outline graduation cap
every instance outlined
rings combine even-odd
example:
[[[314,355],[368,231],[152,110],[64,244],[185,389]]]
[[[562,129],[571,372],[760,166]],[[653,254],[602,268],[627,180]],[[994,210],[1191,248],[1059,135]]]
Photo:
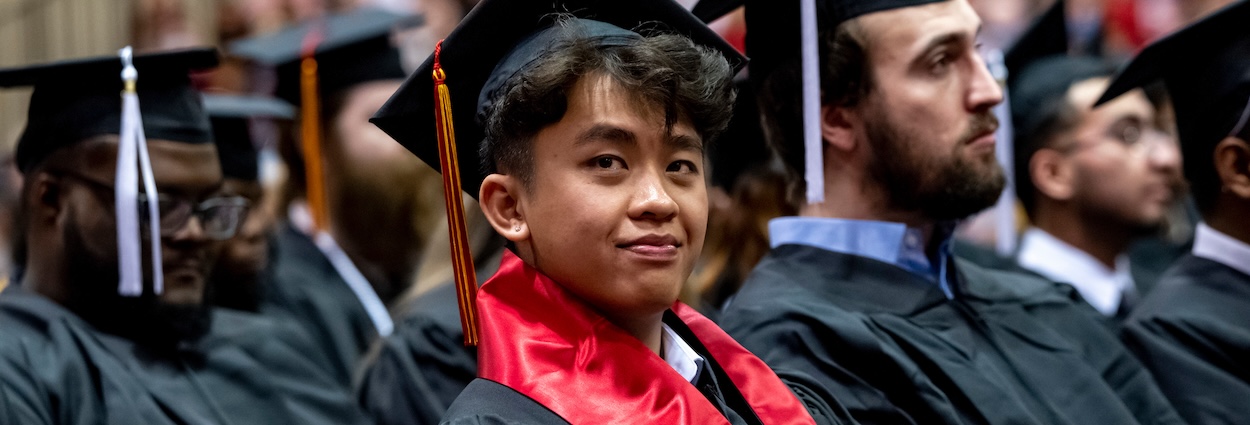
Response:
[[[822,139],[819,126],[820,92],[818,35],[820,31],[831,31],[844,22],[873,13],[940,2],[945,0],[809,0],[787,1],[743,0],[702,0],[691,11],[705,22],[711,22],[741,6],[745,6],[746,36],[746,50],[752,61],[748,76],[757,88],[780,66],[798,62],[802,68],[804,169],[807,202],[813,204],[823,202],[824,192],[823,160],[821,148]]]
[[[0,87],[33,86],[25,128],[18,142],[15,159],[20,171],[27,173],[56,151],[95,136],[121,133],[122,104],[118,98],[125,85],[121,77],[124,62],[117,56],[105,56],[12,68],[0,69]],[[133,56],[133,64],[140,74],[141,80],[136,86],[141,103],[141,111],[146,137],[188,143],[211,143],[212,137],[209,122],[203,112],[198,92],[192,87],[188,72],[213,68],[218,64],[218,53],[211,47]]]
[[[1184,158],[1186,174],[1213,172],[1210,157],[1215,145],[1225,137],[1235,134],[1250,141],[1250,131],[1246,123],[1250,110],[1250,34],[1244,27],[1250,22],[1250,1],[1241,0],[1147,46],[1118,73],[1096,104],[1100,105],[1134,89],[1159,80],[1163,81],[1172,99]]]
[[[1065,13],[1065,0],[1056,0],[1054,4],[1035,20],[1004,54],[1004,62],[1009,71],[1008,78],[1008,86],[1012,86],[1015,79],[1027,66],[1041,59],[1058,56],[1066,56],[1069,51],[1069,41]]]
[[[335,14],[288,27],[271,34],[237,41],[231,45],[231,53],[274,68],[277,75],[276,96],[300,107],[301,119],[301,142],[306,197],[315,229],[323,230],[329,227],[329,209],[326,196],[321,154],[321,99],[366,82],[405,78],[399,51],[391,42],[391,31],[404,27],[410,27],[424,23],[420,16],[402,15],[375,8],[362,7],[347,13]]]
[[[391,79],[403,79],[406,75],[401,67],[399,50],[391,43],[391,33],[397,29],[423,24],[422,16],[397,14],[377,8],[361,7],[350,12],[330,15],[283,28],[273,33],[241,40],[231,44],[230,53],[275,69],[278,78],[276,96],[293,104],[299,104],[301,96],[300,80],[303,59],[311,54],[315,56],[319,90],[324,96],[364,82]]]
[[[1004,55],[1004,61],[1008,69],[1008,88],[1013,126],[1017,135],[1029,135],[1041,130],[1053,117],[1053,109],[1066,102],[1067,92],[1072,85],[1091,78],[1109,76],[1115,71],[1107,62],[1100,58],[1069,55],[1067,32],[1064,15],[1064,0],[1058,0],[1032,24]],[[1031,156],[1028,147],[1017,146],[1017,156]]]
[[[732,117],[727,128],[710,148],[708,154],[712,184],[723,188],[728,192],[732,192],[740,176],[758,167],[766,165],[771,158],[760,123],[757,101],[753,88],[746,80],[738,80],[734,82],[738,92]]]
[[[147,136],[168,141],[196,144],[212,143],[211,129],[197,92],[191,87],[190,71],[215,67],[218,62],[217,51],[207,48],[134,56],[130,47],[125,47],[117,56],[97,57],[0,70],[0,87],[33,86],[26,127],[18,143],[16,158],[20,171],[28,173],[57,151],[96,136],[114,134],[119,136],[114,188],[118,247],[119,295],[138,296],[143,293],[142,249],[140,240],[139,189],[141,180],[148,207],[153,292],[160,294],[163,288],[159,217],[157,193],[146,143]]]
[[[444,175],[444,186],[452,239],[452,253],[466,344],[475,344],[477,339],[474,300],[476,281],[464,231],[461,190],[476,196],[482,180],[478,147],[485,137],[479,114],[502,96],[500,89],[518,73],[531,67],[553,49],[562,29],[553,27],[555,14],[571,15],[583,29],[583,36],[602,47],[625,45],[642,37],[633,30],[644,26],[689,37],[694,43],[718,50],[733,65],[740,67],[746,62],[730,45],[678,4],[670,0],[620,1],[594,0],[485,0],[475,7],[370,121]]]
[[[263,96],[252,96],[205,94],[204,99],[205,108],[210,118],[224,177],[253,181],[258,180],[258,144],[253,140],[250,122],[254,119],[282,119],[289,120],[294,118],[295,110],[293,106],[279,99]]]

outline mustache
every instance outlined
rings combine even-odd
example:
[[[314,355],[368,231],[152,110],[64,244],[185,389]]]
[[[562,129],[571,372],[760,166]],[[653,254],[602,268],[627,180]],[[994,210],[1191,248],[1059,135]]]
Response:
[[[983,135],[997,131],[1000,124],[998,117],[991,112],[987,111],[973,115],[969,122],[968,128],[961,138],[961,145],[971,142],[974,139]]]

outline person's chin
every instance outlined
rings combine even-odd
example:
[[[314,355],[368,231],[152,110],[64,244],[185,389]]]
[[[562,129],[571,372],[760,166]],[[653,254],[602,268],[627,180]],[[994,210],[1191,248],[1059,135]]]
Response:
[[[197,305],[203,302],[206,279],[203,273],[177,270],[172,273],[166,273],[164,281],[164,287],[160,297],[162,303],[174,305]]]

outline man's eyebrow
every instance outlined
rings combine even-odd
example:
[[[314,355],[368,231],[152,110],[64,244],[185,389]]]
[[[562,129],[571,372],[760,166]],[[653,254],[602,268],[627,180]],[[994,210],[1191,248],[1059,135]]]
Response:
[[[921,52],[926,53],[940,46],[949,45],[959,45],[969,40],[969,38],[967,34],[963,32],[949,32],[935,37],[929,41],[921,51]]]
[[[577,139],[576,144],[578,146],[594,142],[606,142],[614,144],[620,144],[633,145],[637,144],[637,139],[633,132],[615,126],[604,124],[599,124],[593,126],[580,134]]]
[[[666,145],[671,148],[678,150],[685,150],[696,151],[702,153],[704,150],[704,144],[700,138],[687,135],[675,134],[666,138]]]

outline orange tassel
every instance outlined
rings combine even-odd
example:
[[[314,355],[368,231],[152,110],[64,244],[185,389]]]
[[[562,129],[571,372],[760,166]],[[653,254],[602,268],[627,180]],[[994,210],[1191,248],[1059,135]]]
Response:
[[[322,37],[320,29],[314,29],[305,36],[302,55],[300,84],[301,92],[301,126],[302,138],[301,142],[304,155],[306,197],[315,228],[319,230],[327,230],[329,223],[329,215],[321,150],[321,131],[319,118],[320,110],[317,63],[315,59],[315,50]]]
[[[479,341],[476,302],[477,280],[466,230],[461,184],[450,98],[448,88],[445,83],[446,76],[441,66],[440,59],[442,40],[435,47],[433,70],[433,77],[435,89],[435,116],[437,133],[451,247],[451,253],[465,346],[476,346]]]

